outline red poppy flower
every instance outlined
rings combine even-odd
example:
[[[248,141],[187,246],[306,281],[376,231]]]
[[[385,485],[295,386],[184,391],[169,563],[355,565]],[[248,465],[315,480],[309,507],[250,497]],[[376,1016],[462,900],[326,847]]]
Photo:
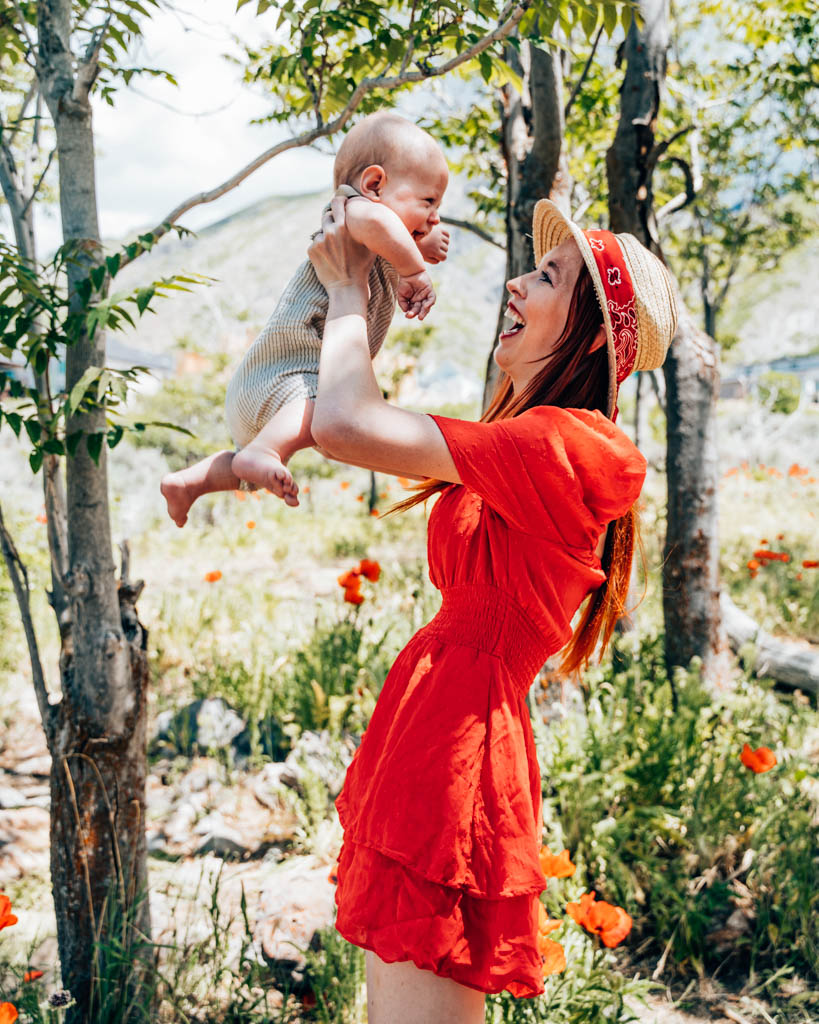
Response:
[[[580,925],[593,934],[598,935],[606,947],[614,947],[624,940],[632,928],[632,918],[623,908],[609,904],[605,901],[596,901],[594,890],[582,895],[579,902],[571,902],[567,904],[567,913]]]
[[[204,576],[204,581],[211,583],[219,581],[222,577],[222,572],[217,570],[207,572]]]
[[[374,508],[370,510],[370,516],[378,518],[380,514],[378,510],[379,509]]]
[[[540,852],[539,856],[541,868],[546,876],[552,878],[562,878],[569,877],[575,873],[575,865],[570,861],[568,849],[564,849],[558,856],[552,855],[548,848],[543,847]]]
[[[364,558],[360,562],[357,571],[371,582],[377,582],[380,577],[381,570],[380,565],[377,561]]]
[[[770,749],[764,746],[760,747],[755,750],[750,749],[749,744],[745,743],[742,751],[740,757],[743,764],[757,774],[766,772],[774,767],[777,763],[776,757]]]
[[[11,1024],[18,1019],[18,1011],[11,1003],[7,1002],[0,1003],[0,1024]]]
[[[560,928],[563,923],[559,920],[551,919],[543,904],[539,900],[538,905],[539,920],[538,925],[538,941],[546,939],[550,933]]]
[[[360,586],[360,579],[358,569],[351,569],[339,576],[338,581],[339,585],[346,589],[358,589]]]
[[[32,982],[44,976],[42,971],[33,969],[26,972],[23,976],[23,982],[26,983]]]
[[[364,600],[364,596],[356,589],[349,588],[345,589],[344,600],[349,603],[356,605],[360,605]]]
[[[802,568],[819,568],[819,560],[810,559],[802,560]]]
[[[317,1002],[317,999],[315,995],[311,990],[302,995],[301,1000],[303,1008],[308,1009],[315,1007]]]
[[[752,559],[747,562],[747,568],[753,572],[759,569],[761,563],[757,559]]]
[[[11,901],[4,893],[0,892],[0,930],[6,927],[14,925],[18,922],[18,917],[11,912]]]
[[[338,863],[337,861],[331,870],[328,875],[328,881],[334,884],[338,884],[338,878],[337,873]]]

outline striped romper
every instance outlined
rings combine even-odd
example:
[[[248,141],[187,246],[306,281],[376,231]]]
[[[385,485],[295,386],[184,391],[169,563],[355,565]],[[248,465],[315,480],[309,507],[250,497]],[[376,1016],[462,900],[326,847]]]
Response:
[[[316,399],[320,352],[328,305],[327,294],[308,258],[299,267],[285,289],[265,326],[246,352],[228,385],[226,396],[226,419],[237,449],[246,446],[282,406],[297,399]],[[368,278],[370,294],[367,310],[367,326],[370,356],[374,357],[383,343],[395,310],[398,276],[391,264],[377,255]],[[342,185],[335,192],[348,197],[361,194],[350,186]]]

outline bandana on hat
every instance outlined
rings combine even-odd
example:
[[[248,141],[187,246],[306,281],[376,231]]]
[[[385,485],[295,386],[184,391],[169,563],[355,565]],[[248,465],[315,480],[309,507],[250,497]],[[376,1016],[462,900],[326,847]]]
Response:
[[[616,387],[618,391],[621,383],[631,372],[637,355],[638,325],[633,284],[620,247],[613,233],[605,230],[589,230],[584,232],[592,250],[604,287],[613,336],[616,367]],[[617,416],[618,409],[615,403],[613,421]]]

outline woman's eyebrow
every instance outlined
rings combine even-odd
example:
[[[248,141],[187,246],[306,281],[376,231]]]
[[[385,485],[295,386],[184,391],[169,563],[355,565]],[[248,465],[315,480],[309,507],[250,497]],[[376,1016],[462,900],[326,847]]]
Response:
[[[553,270],[557,273],[558,279],[561,275],[561,269],[557,262],[553,260],[549,260],[546,264],[547,268],[551,268]]]

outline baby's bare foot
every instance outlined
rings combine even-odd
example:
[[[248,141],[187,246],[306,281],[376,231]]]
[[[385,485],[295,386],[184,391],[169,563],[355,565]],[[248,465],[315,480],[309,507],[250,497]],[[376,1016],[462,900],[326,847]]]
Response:
[[[291,473],[280,459],[272,452],[255,447],[251,444],[235,454],[231,466],[233,473],[239,478],[264,488],[285,501],[285,503],[293,507],[298,506],[298,487]]]
[[[178,527],[182,527],[187,522],[188,512],[195,498],[189,494],[188,488],[184,480],[182,472],[174,472],[166,475],[162,480],[160,486],[161,493],[166,498],[168,514]]]

